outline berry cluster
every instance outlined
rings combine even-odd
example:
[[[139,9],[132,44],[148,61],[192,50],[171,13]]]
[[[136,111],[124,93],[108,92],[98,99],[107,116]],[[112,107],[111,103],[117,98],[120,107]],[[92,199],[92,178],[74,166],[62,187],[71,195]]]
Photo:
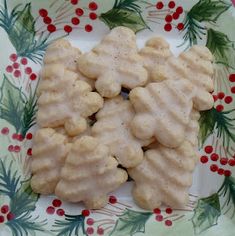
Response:
[[[154,22],[153,20],[164,20],[164,30],[168,32],[172,30],[173,28],[174,27],[178,29],[180,31],[184,29],[184,25],[182,22],[178,22],[179,19],[183,12],[184,11],[182,6],[176,6],[176,5],[175,1],[170,1],[167,3],[163,3],[162,1],[158,1],[155,5],[153,4],[148,3],[148,4],[147,8],[154,8],[154,10],[149,10],[148,13],[148,17],[147,17],[149,21]]]
[[[2,207],[1,205],[0,213],[1,211],[0,216],[0,224],[6,222],[4,221],[9,221],[14,219],[15,217],[15,215],[11,212],[10,211],[9,205],[3,205]]]
[[[167,219],[164,220],[164,216],[163,215],[161,209],[157,208],[156,207],[153,211],[156,216],[155,215],[155,220],[159,222],[162,222],[163,221],[163,219],[166,226],[172,226],[172,221],[168,219]],[[165,213],[169,215],[172,214],[173,210],[172,209],[168,207],[168,208],[165,209]]]
[[[229,79],[229,80],[231,83],[235,83],[235,74],[230,74]],[[235,94],[235,86],[232,86],[231,89],[231,93]]]
[[[226,166],[230,166],[231,167],[235,166],[235,156],[234,154],[233,158],[228,159],[230,158],[220,156],[218,153],[214,152],[212,151],[214,151],[212,146],[209,145],[205,147],[204,150],[207,155],[202,155],[200,159],[201,163],[204,164],[208,163],[210,159],[211,161],[210,166],[210,170],[211,172],[215,172],[220,175],[229,176],[231,176],[231,170],[223,168]]]
[[[63,216],[65,215],[65,211],[61,208],[60,208],[62,204],[62,201],[58,199],[54,199],[52,202],[52,205],[47,207],[46,211],[48,215],[49,214],[52,215],[56,212],[57,215],[59,216]]]
[[[224,102],[224,103],[228,104],[232,103],[233,99],[232,96],[227,95],[226,96],[224,92],[218,92],[218,93],[213,95],[214,101],[215,102],[220,100],[220,102]],[[218,112],[222,112],[224,110],[224,106],[222,104],[218,104],[216,107],[216,109]]]
[[[58,10],[54,20],[48,15],[48,11],[45,9],[39,9],[39,14],[43,21],[46,26],[47,24],[47,30],[50,34],[58,30],[61,24],[63,25],[63,31],[68,34],[71,33],[76,26],[80,25],[82,16],[83,17],[88,18],[92,21],[91,22],[97,19],[98,17],[96,13],[95,12],[98,8],[98,6],[96,2],[92,1],[88,3],[87,7],[83,8],[75,8],[73,13],[71,15],[71,8],[64,6],[64,3],[60,8],[59,6]],[[90,24],[85,24],[84,28],[86,32],[90,32],[93,30],[93,26]],[[80,2],[77,0],[69,0],[71,1],[66,4],[75,6]],[[69,18],[69,23],[65,23],[65,18]]]
[[[24,57],[20,59],[16,54],[11,54],[9,58],[12,63],[12,64],[7,66],[6,68],[6,72],[9,73],[14,74],[12,75],[16,78],[19,78],[23,76],[22,72],[29,77],[29,79],[33,81],[37,79],[37,75],[34,73],[33,72],[31,67],[27,66],[28,62],[27,58],[24,58]],[[23,70],[22,68],[23,66]]]

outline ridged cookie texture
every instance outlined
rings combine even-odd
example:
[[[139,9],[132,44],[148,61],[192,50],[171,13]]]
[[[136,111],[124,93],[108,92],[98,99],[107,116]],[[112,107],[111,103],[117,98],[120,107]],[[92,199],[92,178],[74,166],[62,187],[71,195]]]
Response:
[[[147,151],[145,153],[144,159],[141,164],[134,168],[127,169],[129,174],[134,180],[135,182],[132,192],[134,199],[139,206],[146,209],[153,209],[158,207],[163,203],[174,208],[181,207],[187,204],[188,200],[188,189],[192,183],[192,173],[195,167],[197,156],[194,147],[189,142],[185,141],[179,147],[174,149],[166,147],[158,143],[154,148]]]
[[[62,199],[72,202],[78,202],[83,201],[88,209],[99,209],[107,204],[107,194],[117,188],[127,180],[127,173],[123,169],[117,168],[118,163],[115,158],[110,155],[108,147],[99,143],[99,140],[90,136],[84,136],[72,144],[71,150],[66,159],[65,165],[62,170],[60,180],[56,187],[55,194]]]
[[[42,72],[42,80],[39,86],[39,93],[38,106],[37,121],[40,127],[50,127],[52,128],[60,126],[64,126],[66,131],[68,135],[73,136],[77,135],[83,132],[87,127],[87,123],[86,118],[99,110],[103,105],[103,99],[99,94],[95,92],[91,92],[92,90],[91,86],[84,81],[77,80],[77,74],[73,72],[68,70],[61,64],[51,64],[45,66]]]
[[[136,43],[136,39],[135,35],[133,31],[125,27],[116,27],[106,36],[104,38],[92,51],[84,54],[79,58],[78,62],[78,66],[81,72],[88,77],[96,80],[95,86],[98,92],[104,97],[111,98],[117,96],[120,92],[122,86],[126,88],[130,89],[134,88],[138,86],[142,86],[146,84],[148,75],[146,70],[143,66],[143,61],[142,63],[141,57],[138,53],[138,49]]]
[[[200,110],[207,110],[212,108],[214,101],[211,93],[214,89],[213,80],[214,69],[213,68],[213,62],[212,64],[213,58],[211,52],[207,48],[203,46],[196,45],[191,47],[188,51],[181,53],[178,58],[170,57],[167,61],[164,66],[160,66],[155,71],[155,76],[162,80],[163,79],[177,80],[182,79],[186,79],[192,82],[195,89],[194,93],[195,95],[193,99],[195,109]]]
[[[107,99],[104,104],[104,106],[96,115],[97,121],[92,128],[92,135],[100,140],[100,142],[106,145],[110,148],[111,154],[116,157],[116,158],[121,165],[125,167],[134,167],[142,161],[143,157],[143,152],[141,147],[149,144],[151,141],[150,139],[142,140],[135,137],[132,133],[130,129],[130,125],[133,118],[135,114],[133,108],[131,104],[128,100],[124,100],[120,95],[112,99]]]
[[[32,175],[31,182],[31,186],[34,192],[44,194],[50,194],[54,193],[55,188],[60,178],[61,169],[64,164],[66,157],[67,153],[69,152],[70,146],[67,139],[64,135],[58,133],[54,130],[50,128],[43,128],[45,129],[40,129],[36,132],[33,143],[33,155],[31,159],[31,169]]]
[[[134,135],[138,138],[144,140],[155,137],[158,142],[168,147],[177,147],[185,140],[185,130],[189,123],[190,119],[190,115],[192,108],[192,95],[193,87],[190,81],[184,80],[165,80],[158,83],[150,83],[145,88],[139,87],[132,90],[129,95],[130,100],[134,107],[136,114],[131,124],[131,128]]]
[[[68,70],[72,71],[76,73],[78,77],[78,79],[87,82],[94,90],[94,80],[92,80],[81,74],[79,70],[78,69],[77,63],[79,58],[82,54],[82,52],[77,48],[72,46],[69,41],[68,41],[64,39],[59,39],[49,45],[46,51],[44,58],[44,63],[45,65],[52,64],[63,64],[67,70]]]
[[[170,50],[170,46],[166,40],[164,38],[160,37],[153,37],[146,42],[145,47],[140,50],[140,54],[142,58],[144,65],[148,72],[148,81],[151,82],[157,82],[161,81],[162,78],[160,78],[158,72],[155,76],[155,70],[159,71],[158,70],[158,66],[164,65],[168,58],[172,57],[173,55],[171,51]]]

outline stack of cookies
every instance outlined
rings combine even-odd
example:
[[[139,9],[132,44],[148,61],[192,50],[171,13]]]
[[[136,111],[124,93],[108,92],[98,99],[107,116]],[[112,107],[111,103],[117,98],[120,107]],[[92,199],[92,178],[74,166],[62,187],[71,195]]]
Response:
[[[164,204],[174,207],[184,206],[188,200],[188,189],[192,183],[192,174],[198,160],[197,145],[197,138],[199,129],[198,122],[200,116],[199,112],[213,107],[213,98],[211,94],[213,90],[213,72],[212,55],[206,47],[196,46],[176,57],[171,53],[169,45],[163,38],[155,37],[148,40],[144,48],[138,49],[134,32],[126,27],[117,27],[112,30],[101,42],[88,53],[82,54],[79,49],[72,47],[69,42],[62,40],[56,41],[48,47],[44,60],[44,66],[42,70],[42,77],[38,90],[38,108],[37,121],[40,128],[35,135],[33,147],[33,156],[31,165],[32,175],[31,186],[35,192],[45,194],[55,194],[62,199],[72,202],[84,202],[87,208],[98,209],[106,205],[108,193],[116,189],[126,181],[129,174],[135,182],[132,193],[134,199],[139,206],[146,209],[152,209]],[[129,93],[128,99],[121,96],[122,88],[128,89]],[[90,120],[95,114],[95,123]]]

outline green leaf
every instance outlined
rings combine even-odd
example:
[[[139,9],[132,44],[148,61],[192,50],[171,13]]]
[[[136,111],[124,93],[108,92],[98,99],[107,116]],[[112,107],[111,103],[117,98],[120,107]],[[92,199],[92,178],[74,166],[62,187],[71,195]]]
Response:
[[[196,4],[194,5],[188,13],[189,16],[199,22],[216,22],[216,21],[220,15],[229,9],[232,4],[222,0],[201,0]]]
[[[23,182],[21,186],[11,199],[10,203],[10,207],[11,211],[15,216],[19,216],[26,212],[34,211],[36,203],[37,203],[39,196],[39,194],[34,193],[30,185],[30,180],[26,180],[28,181]]]
[[[206,47],[208,47],[214,56],[217,62],[218,61],[226,63],[229,63],[228,54],[230,54],[235,53],[235,49],[234,44],[228,37],[228,36],[221,32],[213,29],[208,29],[207,32],[207,40]]]
[[[117,221],[115,226],[110,235],[115,236],[124,236],[129,235],[131,236],[138,232],[145,233],[145,225],[149,218],[151,217],[152,213],[150,212],[139,212],[128,209],[126,209],[126,211],[121,215]]]
[[[54,225],[52,226],[57,229],[52,230],[52,232],[55,232],[57,236],[74,236],[74,235],[78,236],[82,235],[86,235],[85,227],[84,225],[85,217],[82,215],[65,215],[65,220],[56,220]],[[83,234],[80,234],[81,233]]]
[[[137,4],[138,0],[115,0],[115,1],[114,5],[112,9],[105,13],[102,13],[99,18],[111,29],[118,26],[124,26],[129,28],[133,30],[135,33],[144,29],[149,28],[145,22],[141,14],[141,7]]]
[[[193,225],[195,233],[195,234],[199,234],[204,231],[213,226],[217,224],[218,218],[221,214],[220,204],[219,200],[219,196],[218,193],[214,193],[214,194],[208,197],[199,199],[196,207],[194,210],[194,214],[192,220]]]
[[[13,169],[13,161],[10,162],[9,166],[6,166],[6,164],[1,158],[0,161],[0,194],[8,196],[11,200],[13,198],[16,192],[19,185],[20,180],[20,176],[18,176],[18,172],[17,171]]]

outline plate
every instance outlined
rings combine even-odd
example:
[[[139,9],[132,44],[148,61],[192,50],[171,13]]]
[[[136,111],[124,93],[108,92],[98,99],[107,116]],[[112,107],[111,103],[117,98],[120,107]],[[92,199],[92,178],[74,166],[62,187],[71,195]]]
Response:
[[[235,231],[235,113],[234,109],[235,91],[235,32],[234,28],[235,20],[235,1],[224,0],[176,1],[108,0],[57,0],[39,1],[1,0],[0,21],[0,48],[1,52],[0,73],[0,208],[0,236],[48,235],[66,236],[75,235],[112,235],[118,236],[139,235],[158,236],[169,235],[173,236],[186,235],[214,235],[233,236]],[[190,201],[185,209],[172,209],[166,206],[152,211],[145,211],[134,204],[131,195],[132,182],[125,183],[118,191],[110,194],[109,204],[99,211],[87,211],[82,204],[69,204],[58,199],[54,196],[41,196],[32,192],[29,183],[30,179],[29,164],[32,153],[31,144],[36,128],[35,119],[37,98],[35,91],[40,78],[39,73],[44,52],[47,46],[56,39],[64,37],[80,48],[85,52],[89,50],[113,27],[123,25],[136,31],[139,48],[143,46],[147,38],[156,35],[162,35],[170,42],[172,51],[177,54],[194,44],[206,45],[214,55],[215,61],[215,89],[214,94],[215,104],[211,111],[201,112],[200,125],[199,146],[201,157],[193,176],[193,184],[190,190]]]

